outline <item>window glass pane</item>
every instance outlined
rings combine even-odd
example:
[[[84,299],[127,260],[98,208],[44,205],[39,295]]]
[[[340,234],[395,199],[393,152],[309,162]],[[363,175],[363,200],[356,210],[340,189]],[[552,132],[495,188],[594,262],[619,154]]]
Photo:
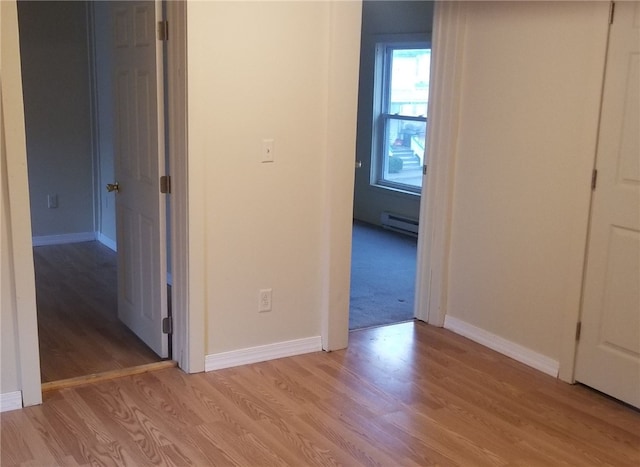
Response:
[[[428,113],[428,104],[431,50],[427,42],[414,42],[410,43],[381,43],[377,45],[375,87],[376,103],[374,107],[374,121],[377,121],[373,134],[373,163],[372,184],[379,186],[420,193],[423,179],[422,168],[425,163],[425,153],[426,124]]]
[[[391,49],[390,86],[388,92],[387,113],[411,116],[420,116],[427,117],[431,49]]]
[[[420,121],[405,120],[395,117],[387,117],[385,126],[384,145],[385,150],[384,157],[383,179],[386,181],[406,185],[410,187],[420,188],[422,184],[422,170],[425,145],[426,127],[426,122]]]

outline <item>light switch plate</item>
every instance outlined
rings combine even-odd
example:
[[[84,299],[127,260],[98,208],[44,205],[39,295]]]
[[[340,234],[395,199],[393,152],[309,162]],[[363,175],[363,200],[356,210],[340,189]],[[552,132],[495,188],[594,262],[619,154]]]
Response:
[[[261,158],[261,162],[265,163],[270,162],[274,162],[274,139],[263,139],[262,144]]]

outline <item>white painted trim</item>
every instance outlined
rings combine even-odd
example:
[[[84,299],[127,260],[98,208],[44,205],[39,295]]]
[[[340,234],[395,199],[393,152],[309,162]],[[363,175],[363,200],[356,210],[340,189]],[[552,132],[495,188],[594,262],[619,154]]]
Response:
[[[322,282],[320,327],[324,350],[338,350],[347,347],[349,336],[349,298],[354,187],[354,150],[356,146],[357,105],[362,8],[362,1],[345,1],[341,2],[328,2],[329,19],[328,24],[328,41],[326,51],[326,73],[325,102],[323,111],[324,129],[323,142],[324,164],[323,171],[322,258],[321,272]]]
[[[560,328],[561,338],[559,379],[569,383],[575,383],[574,376],[578,341],[576,339],[576,326],[581,317],[584,289],[584,280],[586,275],[588,240],[590,236],[591,228],[592,197],[594,192],[585,184],[586,191],[584,196],[589,198],[588,213],[588,219],[585,232],[575,222],[572,230],[566,234],[572,236],[571,251],[566,251],[565,254],[582,258],[582,275],[569,278],[564,286],[565,296],[564,311]],[[600,103],[598,110],[589,117],[585,115],[585,121],[590,117],[593,134],[585,130],[585,136],[582,140],[585,155],[588,151],[593,150],[593,169],[596,165],[597,155],[597,140],[600,132],[601,100],[604,95],[604,83],[608,51],[608,36],[611,26],[608,21],[600,21],[600,26],[593,29],[591,33],[592,37],[600,36],[601,50],[593,50],[594,60],[598,60],[599,73],[590,74],[590,79],[596,81],[592,86],[601,90],[599,97]],[[599,7],[598,15],[602,18],[608,18],[610,5],[603,2]],[[583,127],[588,129],[588,124]]]
[[[167,108],[168,118],[169,162],[172,179],[171,210],[171,268],[176,274],[172,290],[172,307],[174,319],[173,356],[181,369],[188,373],[202,372],[205,368],[205,353],[207,297],[206,248],[206,234],[205,217],[201,213],[206,211],[207,181],[205,176],[206,154],[201,151],[189,152],[188,72],[187,55],[188,31],[187,26],[188,2],[180,1],[165,2],[167,19],[171,25],[171,40],[167,42],[167,77],[168,97]]]
[[[444,324],[445,328],[474,341],[524,364],[553,377],[557,378],[559,370],[559,362],[553,359],[525,347],[451,316],[446,316]]]
[[[32,245],[35,246],[55,245],[62,244],[77,243],[91,241],[96,241],[96,232],[77,232],[79,233],[62,234],[58,235],[36,236],[32,237]]]
[[[282,358],[314,352],[322,351],[322,340],[320,336],[306,338],[242,349],[215,354],[207,355],[205,361],[205,371],[210,371]]]
[[[100,232],[96,232],[95,236],[97,241],[99,242],[110,249],[115,252],[117,252],[117,245],[116,241],[106,236]]]
[[[15,294],[12,305],[16,317],[17,357],[18,378],[22,392],[22,402],[25,407],[42,403],[36,304],[35,277],[31,239],[31,224],[29,202],[24,107],[21,72],[17,7],[16,2],[0,1],[1,22],[0,31],[1,56],[0,65],[3,71],[0,92],[2,103],[4,142],[2,146],[6,160],[6,177],[9,186],[2,193],[9,193],[9,252]]]
[[[0,394],[0,412],[4,412],[23,408],[22,401],[22,391],[15,391],[8,393]]]
[[[447,307],[448,277],[455,161],[457,146],[458,123],[460,118],[459,106],[466,20],[464,2],[435,2],[434,25],[432,37],[432,69],[427,148],[428,171],[424,181],[420,209],[420,224],[418,242],[415,304],[414,313],[417,318],[436,326],[443,326]]]

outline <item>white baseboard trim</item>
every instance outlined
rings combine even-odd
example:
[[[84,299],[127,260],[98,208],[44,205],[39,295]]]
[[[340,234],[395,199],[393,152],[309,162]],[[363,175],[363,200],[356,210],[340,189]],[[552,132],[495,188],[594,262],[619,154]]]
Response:
[[[8,393],[0,394],[0,412],[10,411],[22,408],[22,395],[21,391],[15,391]]]
[[[62,234],[58,235],[36,236],[32,237],[32,246],[40,246],[62,244],[86,242],[96,240],[96,232],[78,232],[80,233]]]
[[[115,241],[110,238],[99,232],[96,232],[95,235],[96,240],[113,251],[117,253],[117,245]]]
[[[322,351],[322,342],[320,336],[312,337],[288,341],[248,348],[208,355],[205,358],[205,371],[210,371],[271,360],[314,352]]]
[[[445,318],[444,327],[457,334],[461,335],[524,364],[556,378],[558,377],[559,369],[559,362],[532,350],[458,319],[447,315]]]

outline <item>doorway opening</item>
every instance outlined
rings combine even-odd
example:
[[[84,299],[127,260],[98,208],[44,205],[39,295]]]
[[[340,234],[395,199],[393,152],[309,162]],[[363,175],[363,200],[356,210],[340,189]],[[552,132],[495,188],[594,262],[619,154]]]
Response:
[[[417,261],[417,238],[423,182],[427,167],[426,146],[431,47],[431,27],[434,4],[429,1],[365,1],[363,2],[356,149],[356,168],[354,199],[349,330],[353,330],[411,320],[415,317],[414,308]]]
[[[108,372],[121,372],[128,368],[156,363],[163,360],[122,322],[118,314],[118,268],[114,198],[103,193],[105,176],[113,182],[114,162],[112,115],[115,107],[96,97],[100,88],[95,81],[110,75],[109,60],[101,60],[106,51],[99,46],[97,21],[106,17],[95,9],[107,6],[106,2],[69,2],[18,2],[29,175],[34,251],[41,375],[43,386],[52,382]]]

